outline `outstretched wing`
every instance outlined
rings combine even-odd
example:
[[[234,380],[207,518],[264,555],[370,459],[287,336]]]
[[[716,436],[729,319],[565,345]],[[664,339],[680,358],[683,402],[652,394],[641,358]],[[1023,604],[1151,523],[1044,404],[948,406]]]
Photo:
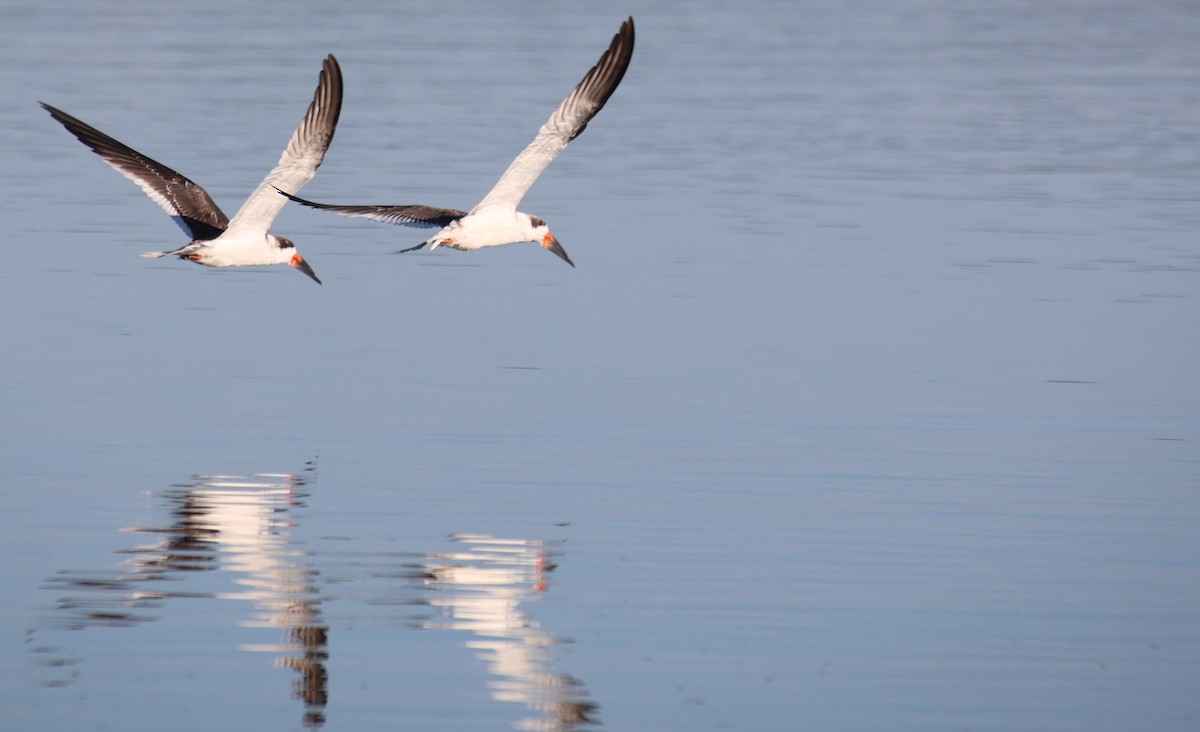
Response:
[[[313,178],[332,140],[340,114],[343,94],[343,83],[339,65],[333,55],[328,55],[324,61],[312,102],[276,166],[256,188],[230,222],[230,228],[242,228],[260,231],[265,234],[286,202],[274,193],[275,186],[296,192]]]
[[[471,213],[490,206],[501,206],[515,210],[533,183],[570,142],[583,132],[589,122],[603,107],[623,78],[631,59],[634,45],[634,23],[631,17],[624,22],[607,50],[544,124],[534,139],[514,160],[492,189],[474,208]]]
[[[304,199],[277,188],[278,192],[289,199],[305,206],[346,216],[364,218],[384,223],[422,228],[441,228],[467,215],[465,211],[421,205],[339,205],[319,203]]]
[[[206,240],[217,238],[228,226],[229,220],[204,189],[186,177],[129,147],[76,118],[46,103],[39,104],[72,134],[121,174],[135,183],[155,202],[163,208],[192,239]]]

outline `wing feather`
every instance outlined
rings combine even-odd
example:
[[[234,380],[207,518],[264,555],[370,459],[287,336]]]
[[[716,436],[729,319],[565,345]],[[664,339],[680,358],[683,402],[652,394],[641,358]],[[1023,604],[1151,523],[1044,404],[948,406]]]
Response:
[[[265,234],[286,202],[275,193],[275,187],[297,192],[313,178],[333,138],[340,113],[343,95],[343,83],[339,65],[333,55],[328,55],[324,61],[312,102],[276,166],[258,186],[235,215],[229,226],[251,230],[259,230]]]
[[[571,141],[580,135],[590,121],[603,107],[623,78],[631,60],[635,39],[633,18],[629,17],[622,25],[606,51],[540,129],[536,137],[514,160],[492,189],[473,209],[472,213],[491,206],[501,206],[514,210],[540,175]]]
[[[314,202],[277,189],[285,197],[304,206],[327,211],[345,216],[363,218],[383,223],[424,228],[441,228],[467,215],[465,211],[421,205],[339,205]]]
[[[217,238],[228,226],[230,221],[203,188],[178,172],[138,152],[82,121],[46,103],[39,104],[73,135],[96,153],[113,168],[140,187],[149,197],[169,214],[191,239],[207,240]]]

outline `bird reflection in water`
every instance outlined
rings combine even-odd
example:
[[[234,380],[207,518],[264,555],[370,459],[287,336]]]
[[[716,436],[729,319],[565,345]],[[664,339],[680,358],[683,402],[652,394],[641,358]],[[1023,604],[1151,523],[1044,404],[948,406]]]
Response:
[[[584,729],[599,723],[595,716],[597,707],[580,681],[555,669],[552,647],[566,641],[547,632],[521,608],[548,588],[549,577],[556,567],[544,542],[535,540],[507,540],[484,535],[457,534],[451,539],[463,547],[459,551],[428,554],[414,579],[432,594],[424,602],[438,611],[437,619],[422,622],[423,629],[466,630],[478,637],[464,644],[477,652],[495,678],[490,684],[494,700],[521,703],[541,713],[540,717],[527,717],[514,725],[519,729],[547,732],[566,732]]]
[[[295,670],[301,676],[294,683],[294,696],[304,703],[303,724],[310,729],[324,725],[327,690],[328,629],[321,615],[317,572],[308,564],[307,554],[294,546],[289,535],[296,509],[304,507],[302,487],[311,481],[314,468],[311,463],[303,474],[255,474],[248,477],[200,475],[191,483],[172,487],[163,493],[171,519],[169,525],[130,528],[127,532],[157,537],[154,542],[117,551],[129,557],[113,570],[91,571],[63,570],[47,581],[47,588],[62,593],[43,630],[79,630],[95,627],[135,627],[166,614],[169,601],[190,598],[250,601],[254,609],[242,627],[283,628],[286,635],[281,643],[238,646],[241,650],[277,653],[277,665]],[[165,590],[165,581],[182,582],[197,573],[228,572],[236,589],[230,592]],[[56,668],[77,666],[81,661],[52,646],[34,646],[44,666]],[[56,679],[47,686],[67,686],[74,680]]]

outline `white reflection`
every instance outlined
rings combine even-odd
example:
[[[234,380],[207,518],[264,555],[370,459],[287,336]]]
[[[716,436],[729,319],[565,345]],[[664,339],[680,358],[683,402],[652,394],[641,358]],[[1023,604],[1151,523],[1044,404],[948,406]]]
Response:
[[[324,725],[327,690],[328,629],[321,616],[316,571],[309,565],[307,553],[295,548],[289,534],[296,508],[303,506],[301,488],[311,478],[303,474],[266,473],[249,476],[200,475],[191,483],[172,487],[163,493],[171,520],[167,526],[126,528],[126,532],[157,537],[155,542],[118,551],[130,556],[113,571],[61,571],[47,582],[48,587],[65,593],[45,625],[47,629],[80,629],[105,626],[134,627],[160,618],[147,610],[163,612],[169,599],[200,598],[251,602],[254,611],[239,624],[245,627],[283,628],[284,636],[280,643],[238,646],[241,650],[277,653],[277,665],[295,670],[301,676],[294,684],[294,696],[305,704],[303,723],[308,728]],[[162,589],[198,573],[228,572],[237,590],[226,592],[190,592],[185,589]],[[37,646],[44,665],[54,666],[62,651],[53,646]],[[68,685],[70,681],[56,680],[47,685]]]
[[[295,696],[305,704],[304,726],[319,727],[325,722],[324,709],[328,700],[327,688],[328,630],[320,615],[320,597],[315,583],[318,573],[307,564],[307,553],[293,547],[288,531],[293,522],[291,508],[301,505],[297,487],[303,483],[291,474],[257,474],[248,479],[234,476],[204,476],[197,483],[184,487],[179,502],[188,506],[189,522],[210,538],[221,558],[221,569],[235,574],[234,583],[246,589],[216,594],[218,598],[251,601],[256,611],[239,624],[245,627],[282,628],[286,637],[278,644],[241,644],[241,650],[277,653],[277,665],[293,669],[301,675],[294,685]]]
[[[469,631],[478,638],[466,642],[488,666],[489,673],[496,677],[488,684],[495,700],[525,704],[530,709],[540,712],[540,716],[524,718],[514,725],[519,729],[552,732],[566,732],[599,723],[593,717],[597,707],[579,681],[556,670],[552,647],[565,641],[545,631],[521,608],[548,588],[548,576],[556,568],[543,541],[500,539],[486,535],[458,534],[451,539],[464,546],[462,551],[428,555],[420,576],[425,587],[436,591],[427,604],[439,610],[439,618],[422,624],[424,628]]]

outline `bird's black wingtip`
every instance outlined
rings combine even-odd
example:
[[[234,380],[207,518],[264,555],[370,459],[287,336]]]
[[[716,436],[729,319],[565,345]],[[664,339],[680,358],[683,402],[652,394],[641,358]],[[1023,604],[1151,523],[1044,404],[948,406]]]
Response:
[[[275,189],[279,194],[294,202],[308,206],[313,206],[312,202],[300,198],[273,185],[271,187]]]

